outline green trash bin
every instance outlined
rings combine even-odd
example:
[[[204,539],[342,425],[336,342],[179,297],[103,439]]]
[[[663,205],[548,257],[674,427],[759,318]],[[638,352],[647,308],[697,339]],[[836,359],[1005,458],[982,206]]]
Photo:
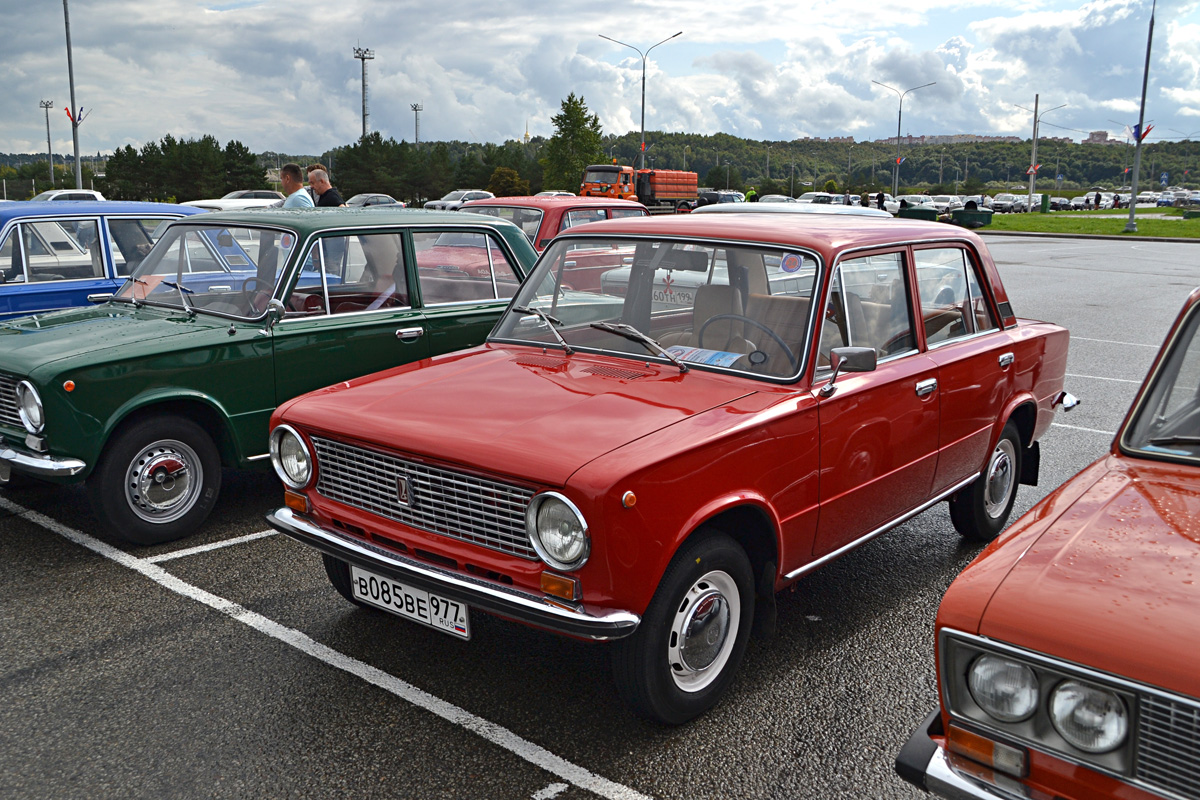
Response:
[[[1041,199],[1040,206],[1040,213],[1050,213],[1050,195],[1047,193],[1041,193],[1040,198]]]
[[[993,212],[988,209],[957,209],[951,213],[953,223],[967,228],[972,229],[990,225]]]
[[[899,209],[897,216],[901,218],[937,221],[938,217],[937,210],[931,206],[918,205],[906,207]]]

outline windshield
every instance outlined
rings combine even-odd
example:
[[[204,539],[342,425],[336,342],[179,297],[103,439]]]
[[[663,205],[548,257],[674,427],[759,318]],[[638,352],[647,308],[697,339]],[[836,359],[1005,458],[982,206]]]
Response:
[[[561,348],[558,335],[574,350],[600,352],[642,363],[668,360],[630,330],[636,330],[686,364],[777,379],[794,377],[802,371],[807,353],[811,301],[818,263],[811,253],[779,248],[694,241],[570,237],[559,239],[549,248],[494,331],[492,340],[524,343],[540,348]],[[528,313],[533,308],[550,317]]]
[[[1137,406],[1119,441],[1124,449],[1136,451],[1143,456],[1168,460],[1186,460],[1200,463],[1200,337],[1196,336],[1200,321],[1200,306],[1194,306],[1189,318],[1181,327],[1168,355],[1163,361],[1148,391]]]
[[[448,194],[441,198],[444,201],[454,201],[462,199],[466,193],[465,191],[455,191]]]
[[[296,243],[296,235],[289,232],[236,226],[180,224],[169,226],[161,238],[116,295],[115,299],[249,318],[261,316]]]
[[[619,171],[607,169],[602,170],[596,169],[586,170],[583,180],[586,183],[593,183],[614,184],[618,182]]]

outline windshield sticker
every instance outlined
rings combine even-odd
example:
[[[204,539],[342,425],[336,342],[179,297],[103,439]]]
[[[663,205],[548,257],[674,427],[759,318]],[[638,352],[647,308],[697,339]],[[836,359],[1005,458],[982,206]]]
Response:
[[[293,239],[291,235],[286,233],[281,236],[280,244],[282,248],[286,249],[290,249],[293,243]]]
[[[803,258],[797,254],[789,253],[782,258],[781,266],[782,271],[788,273],[794,273],[799,271],[803,264]]]
[[[742,354],[675,345],[667,348],[667,352],[684,361],[722,367],[732,366],[738,359],[742,358]]]

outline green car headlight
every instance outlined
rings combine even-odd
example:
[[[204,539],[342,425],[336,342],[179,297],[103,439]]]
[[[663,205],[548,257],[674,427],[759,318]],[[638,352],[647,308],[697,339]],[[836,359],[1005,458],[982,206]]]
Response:
[[[21,381],[18,385],[16,391],[19,417],[29,433],[34,434],[40,433],[44,426],[44,411],[41,399],[37,391],[29,381]]]
[[[272,432],[270,440],[270,452],[272,464],[277,474],[286,485],[294,489],[302,489],[307,485],[312,475],[313,460],[305,442],[295,430],[286,425],[280,425]]]
[[[578,509],[566,498],[556,493],[550,492],[535,497],[526,513],[526,526],[532,544],[539,557],[547,564],[556,569],[567,571],[578,569],[585,563],[590,552],[590,541],[587,525]]]

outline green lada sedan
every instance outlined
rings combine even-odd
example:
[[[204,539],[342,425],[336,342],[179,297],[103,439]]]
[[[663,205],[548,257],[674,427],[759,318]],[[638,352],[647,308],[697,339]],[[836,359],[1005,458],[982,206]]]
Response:
[[[58,483],[85,482],[93,510],[108,533],[130,543],[153,544],[187,536],[201,525],[219,498],[222,467],[249,468],[268,464],[268,422],[273,408],[294,396],[354,377],[481,343],[535,260],[535,252],[517,226],[479,215],[385,208],[261,210],[204,214],[171,225],[120,290],[103,305],[0,321],[0,486],[20,476]]]

